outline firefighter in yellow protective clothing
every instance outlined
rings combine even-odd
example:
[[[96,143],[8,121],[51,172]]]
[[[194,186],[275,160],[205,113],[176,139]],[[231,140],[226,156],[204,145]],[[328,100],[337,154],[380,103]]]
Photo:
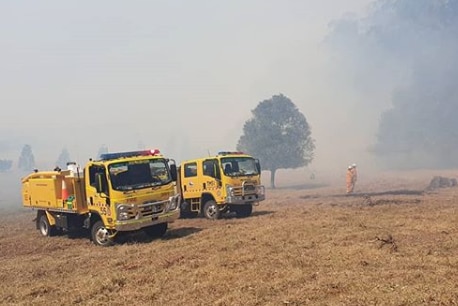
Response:
[[[357,179],[357,170],[356,165],[354,162],[351,167],[353,168],[351,170],[353,174],[352,177],[352,189],[356,188],[355,187],[355,186]]]
[[[346,174],[346,192],[347,194],[351,194],[353,192],[354,186],[353,175],[354,175],[352,170],[352,166],[348,166]]]

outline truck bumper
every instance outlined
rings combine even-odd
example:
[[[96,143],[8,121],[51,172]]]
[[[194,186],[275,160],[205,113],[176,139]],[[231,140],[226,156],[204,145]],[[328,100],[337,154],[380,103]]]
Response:
[[[227,204],[236,205],[241,205],[248,204],[265,200],[265,195],[263,194],[261,195],[252,195],[236,196],[228,197],[226,198],[226,202]]]
[[[180,209],[176,209],[165,213],[157,215],[146,217],[139,219],[135,219],[123,221],[116,221],[115,226],[116,231],[132,231],[137,230],[154,225],[162,223],[170,223],[175,221],[179,217],[180,213]]]

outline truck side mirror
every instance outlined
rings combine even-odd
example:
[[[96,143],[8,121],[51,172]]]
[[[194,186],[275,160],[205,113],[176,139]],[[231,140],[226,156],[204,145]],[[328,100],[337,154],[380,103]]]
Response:
[[[175,164],[170,164],[170,167],[171,177],[173,181],[177,181],[177,168]]]

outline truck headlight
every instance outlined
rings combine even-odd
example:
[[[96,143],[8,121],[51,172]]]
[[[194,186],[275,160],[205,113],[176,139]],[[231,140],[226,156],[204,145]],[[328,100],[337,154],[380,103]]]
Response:
[[[176,195],[169,198],[169,202],[168,209],[169,211],[177,209],[178,205],[179,207],[180,196],[178,195]]]
[[[233,191],[233,187],[230,185],[226,185],[226,190],[227,196],[232,196],[230,197],[234,196]]]
[[[128,212],[120,212],[118,216],[118,220],[128,220],[129,218]]]
[[[263,195],[265,194],[265,190],[264,186],[260,185],[258,185],[257,188],[257,194],[259,195]]]
[[[130,207],[126,205],[120,205],[117,210],[118,214],[117,219],[120,220],[128,220],[129,218],[129,209]]]

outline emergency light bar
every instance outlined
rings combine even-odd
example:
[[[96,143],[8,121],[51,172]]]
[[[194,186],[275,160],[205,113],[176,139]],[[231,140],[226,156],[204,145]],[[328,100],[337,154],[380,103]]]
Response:
[[[219,154],[217,155],[241,155],[246,153],[239,151],[232,152],[230,151],[222,151],[217,153]]]
[[[108,153],[102,154],[100,156],[100,160],[110,160],[114,159],[131,157],[138,156],[152,156],[159,155],[160,151],[157,149],[153,150],[130,151],[128,152]]]

